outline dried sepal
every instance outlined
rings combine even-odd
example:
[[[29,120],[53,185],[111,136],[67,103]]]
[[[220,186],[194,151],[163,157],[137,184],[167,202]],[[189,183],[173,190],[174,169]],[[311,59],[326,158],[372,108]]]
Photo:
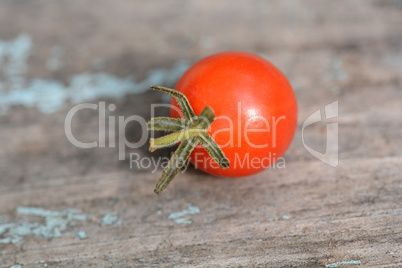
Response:
[[[197,143],[195,137],[185,141],[181,143],[169,161],[157,183],[154,192],[158,194],[165,189],[174,177],[180,170],[184,165],[191,153],[194,148],[196,147]]]
[[[197,139],[207,151],[208,153],[213,159],[221,168],[225,169],[229,167],[229,161],[226,157],[224,153],[208,133],[199,133],[201,134],[197,136]]]
[[[157,117],[151,119],[147,122],[147,126],[148,130],[152,130],[173,131],[178,131],[182,130],[186,128],[186,122],[188,122],[184,119],[165,117]]]
[[[185,95],[172,89],[156,86],[151,86],[151,88],[165,92],[175,97],[185,117],[184,119],[179,119],[163,117],[155,118],[151,119],[147,124],[148,130],[155,130],[176,131],[160,138],[150,139],[150,145],[149,149],[151,152],[157,149],[173,145],[179,142],[181,143],[169,161],[156,185],[154,192],[158,194],[166,187],[183,166],[196,146],[200,143],[207,151],[212,158],[224,169],[229,167],[229,162],[224,153],[208,133],[207,130],[215,118],[215,114],[212,108],[208,106],[204,108],[199,116],[196,116]]]
[[[171,95],[175,98],[179,105],[186,119],[191,120],[196,116],[185,95],[173,89],[168,88],[159,86],[151,86],[151,88],[161,91],[165,92]]]
[[[206,130],[200,129],[186,129],[184,130],[172,133],[162,137],[154,139],[150,137],[150,145],[149,150],[152,152],[157,149],[158,149],[170,146],[182,141],[184,141],[196,136],[200,135],[200,133],[206,133]]]

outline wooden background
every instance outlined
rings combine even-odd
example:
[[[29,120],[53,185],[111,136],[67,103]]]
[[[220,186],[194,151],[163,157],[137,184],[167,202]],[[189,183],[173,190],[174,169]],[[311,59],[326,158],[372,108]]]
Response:
[[[20,1],[4,0],[0,4],[0,267],[31,267],[323,267],[402,267],[402,2],[394,0],[358,1],[206,1]],[[106,114],[113,117],[136,115],[149,119],[152,103],[168,103],[166,96],[146,89],[151,84],[173,85],[180,75],[190,64],[207,55],[226,50],[240,50],[263,54],[286,74],[293,85],[299,104],[299,126],[293,142],[285,156],[286,168],[274,168],[247,178],[214,178],[191,168],[177,177],[165,192],[157,197],[152,190],[161,170],[152,173],[155,166],[130,168],[129,153],[157,161],[170,153],[165,151],[148,154],[146,144],[138,149],[125,148],[123,162],[117,157],[122,150],[106,142],[106,147],[86,149],[75,147],[65,136],[64,121],[70,109],[78,103],[114,104],[117,109]],[[302,124],[309,115],[335,101],[339,101],[339,117],[332,121],[339,123],[339,166],[333,168],[310,155],[304,147],[301,138]],[[85,109],[74,115],[72,126],[73,135],[82,142],[99,141],[99,115],[97,110]],[[306,143],[321,152],[325,151],[327,121],[305,128]],[[131,141],[139,141],[143,131],[138,123],[130,123],[122,132]]]

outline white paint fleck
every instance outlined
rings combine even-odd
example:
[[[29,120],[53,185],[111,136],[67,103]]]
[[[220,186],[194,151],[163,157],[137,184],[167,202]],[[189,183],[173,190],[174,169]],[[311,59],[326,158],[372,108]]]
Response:
[[[286,215],[283,215],[282,218],[283,220],[287,220],[291,218],[290,217]]]
[[[75,224],[75,221],[81,221],[86,220],[87,216],[79,213],[79,211],[75,209],[69,209],[58,211],[47,210],[42,208],[26,207],[18,207],[15,212],[19,215],[24,215],[40,217],[45,217],[45,223],[41,220],[37,222],[19,221],[20,222],[1,224],[0,227],[0,233],[4,238],[0,240],[0,243],[6,244],[11,243],[15,244],[21,241],[25,235],[26,236],[33,235],[37,237],[46,239],[60,237],[67,228],[67,227]]]
[[[77,237],[80,239],[86,239],[87,237],[86,232],[84,231],[80,231],[77,233]]]
[[[118,217],[115,216],[109,213],[107,213],[107,215],[106,213],[102,219],[102,224],[104,225],[108,225],[115,224],[113,223],[119,224]]]
[[[387,214],[401,214],[402,212],[402,211],[391,211],[387,212]]]
[[[17,214],[29,215],[33,216],[50,217],[54,217],[58,216],[63,215],[67,212],[65,211],[55,211],[47,210],[42,208],[28,207],[18,207],[16,210]],[[77,212],[77,210],[72,209],[71,212]]]
[[[350,264],[359,265],[361,264],[361,261],[359,260],[352,260],[348,261],[345,261],[339,262],[328,264],[327,263],[326,267],[330,267],[332,268],[337,267],[341,265],[346,265]]]
[[[196,214],[200,213],[200,209],[197,207],[190,204],[187,204],[187,209],[183,210],[179,212],[170,213],[169,217],[167,218],[172,219],[174,219],[176,224],[191,224],[192,222],[191,220],[183,216]]]
[[[389,211],[387,212],[381,212],[377,213],[377,212],[369,214],[372,216],[375,216],[387,214],[389,215],[396,214],[402,214],[402,211]],[[1,234],[1,230],[0,228],[0,232]]]
[[[142,93],[148,90],[150,85],[174,84],[184,71],[189,67],[189,63],[185,61],[176,62],[171,69],[153,69],[142,82],[138,82],[132,77],[121,78],[104,72],[86,72],[74,75],[71,77],[68,85],[64,85],[61,81],[37,78],[35,79],[27,79],[24,75],[27,69],[27,63],[32,46],[32,42],[30,36],[23,34],[11,41],[0,41],[0,78],[2,75],[6,78],[0,84],[0,113],[6,114],[12,106],[21,105],[32,108],[35,107],[42,113],[52,113],[63,109],[66,102],[68,101],[72,104],[76,104],[84,102],[93,101],[102,98],[109,98],[120,99],[129,94],[137,94]],[[51,59],[48,63],[48,69],[54,69],[61,68],[60,59],[63,53],[61,49],[57,48],[53,54],[56,55],[59,62]]]
[[[18,264],[11,266],[9,267],[11,268],[22,268],[22,266]]]
[[[169,215],[169,219],[175,219],[181,217],[185,215],[192,214],[197,214],[201,211],[200,210],[198,207],[194,206],[190,205],[192,204],[188,204],[187,203],[188,209],[178,212],[172,213]]]
[[[191,224],[192,222],[190,219],[186,218],[177,218],[179,219],[175,219],[175,223],[178,224]]]
[[[11,243],[14,244],[18,243],[21,239],[20,238],[16,238],[6,237],[7,238],[0,239],[0,244],[7,244]]]
[[[1,235],[9,229],[12,225],[10,224],[3,224],[1,225],[0,226],[0,235]]]
[[[9,89],[15,89],[20,87],[23,85],[24,79],[22,76],[26,70],[26,65],[30,52],[32,46],[32,42],[30,36],[26,34],[20,34],[15,40],[9,41],[4,41],[0,40],[0,76],[2,72],[4,76],[4,83],[0,87],[0,91],[3,90],[4,84],[9,85]]]
[[[23,215],[43,218],[36,221],[27,221],[25,218],[16,222],[10,223],[0,223],[0,235],[3,239],[0,239],[0,244],[8,244],[10,243],[15,244],[21,242],[25,236],[33,235],[39,238],[47,239],[60,237],[65,235],[69,227],[72,228],[79,221],[86,221],[90,215],[81,214],[79,210],[72,208],[58,211],[48,210],[43,208],[27,207],[19,207],[15,210],[17,215]],[[111,213],[106,213],[100,222],[104,225],[113,224],[120,224],[119,219]],[[75,234],[75,237],[82,239],[87,239],[86,231],[80,231]]]

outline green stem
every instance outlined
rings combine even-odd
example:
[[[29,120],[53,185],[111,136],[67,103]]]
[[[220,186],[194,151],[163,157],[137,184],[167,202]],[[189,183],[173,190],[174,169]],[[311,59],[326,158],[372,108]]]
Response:
[[[172,133],[156,139],[151,138],[149,150],[152,152],[157,149],[172,145],[181,142],[178,148],[169,161],[156,185],[154,192],[158,194],[163,191],[183,166],[198,143],[201,143],[213,159],[224,169],[229,167],[229,162],[224,153],[208,133],[207,130],[215,118],[215,114],[212,108],[208,106],[204,108],[199,116],[196,116],[185,95],[172,89],[158,86],[151,86],[151,88],[165,92],[175,97],[185,117],[184,119],[169,118],[165,117],[153,118],[147,123],[148,130],[155,130],[176,131]]]
[[[151,118],[149,122],[147,122],[147,126],[148,130],[155,130],[174,131],[178,131],[182,130],[186,128],[186,122],[188,122],[184,119],[173,118],[167,117],[159,117],[155,118]]]
[[[203,146],[207,151],[208,153],[214,160],[218,165],[224,169],[228,168],[229,166],[229,161],[226,157],[223,152],[220,148],[212,138],[211,136],[205,133],[203,133],[199,135],[198,134],[197,139]]]
[[[206,133],[206,130],[202,129],[187,129],[182,131],[176,132],[170,134],[156,139],[150,138],[150,145],[149,149],[151,153],[157,149],[158,149],[170,146],[179,142],[187,140],[193,137],[198,136],[203,132]]]
[[[174,97],[177,101],[186,119],[191,120],[196,116],[185,95],[175,90],[164,87],[158,86],[151,86],[152,89],[154,89],[168,93]]]
[[[197,144],[195,138],[182,142],[169,161],[160,178],[158,181],[154,190],[155,193],[158,194],[166,188],[171,181],[179,171],[184,165],[186,161]]]
[[[215,114],[213,110],[210,106],[206,106],[202,111],[198,118],[202,119],[203,125],[204,128],[208,128],[209,126],[213,122],[215,118]]]

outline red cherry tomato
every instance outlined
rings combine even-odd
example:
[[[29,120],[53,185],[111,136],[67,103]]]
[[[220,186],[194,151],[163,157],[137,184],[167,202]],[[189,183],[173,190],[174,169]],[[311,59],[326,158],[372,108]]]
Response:
[[[221,148],[230,162],[230,167],[226,169],[220,168],[201,145],[195,148],[190,157],[190,161],[198,168],[208,173],[219,176],[238,177],[258,173],[274,163],[283,155],[293,139],[297,123],[297,104],[295,95],[290,84],[284,75],[273,64],[261,57],[253,54],[241,52],[224,52],[207,57],[197,62],[185,72],[178,82],[175,88],[186,96],[198,116],[205,106],[211,106],[217,117],[208,130],[210,134]],[[179,110],[177,102],[172,98],[172,103],[177,109],[170,109],[172,117],[183,117],[177,111]]]

